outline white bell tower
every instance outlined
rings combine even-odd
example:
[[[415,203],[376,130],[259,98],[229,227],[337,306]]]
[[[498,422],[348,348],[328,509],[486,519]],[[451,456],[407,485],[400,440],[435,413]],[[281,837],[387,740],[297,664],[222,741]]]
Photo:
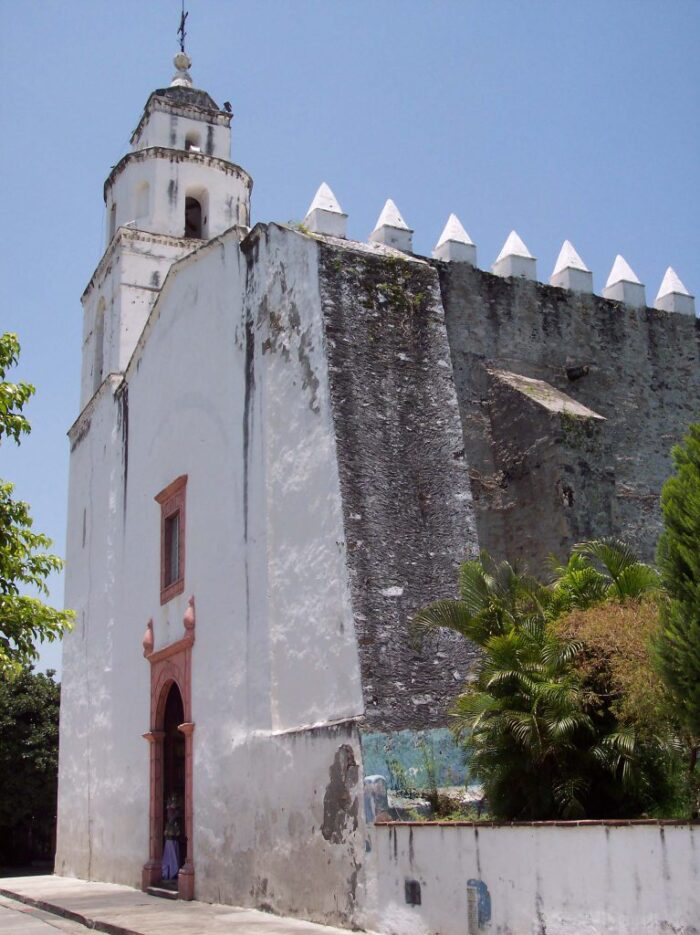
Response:
[[[113,168],[104,185],[106,212],[106,249],[82,297],[84,315],[81,411],[109,374],[124,371],[172,263],[234,226],[249,226],[252,178],[230,160],[232,114],[228,103],[222,111],[208,93],[194,87],[189,71],[191,60],[183,50],[174,57],[176,72],[169,86],[152,92],[131,138],[131,149]]]

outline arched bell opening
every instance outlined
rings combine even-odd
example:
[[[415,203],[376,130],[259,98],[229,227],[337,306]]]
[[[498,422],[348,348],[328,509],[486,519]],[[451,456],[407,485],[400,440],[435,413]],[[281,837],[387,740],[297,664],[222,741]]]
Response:
[[[201,152],[201,137],[199,133],[194,131],[190,131],[186,134],[185,141],[185,149],[188,151],[197,152]]]
[[[135,219],[143,219],[147,217],[149,213],[150,201],[150,186],[147,181],[143,181],[138,186],[135,193],[134,215]]]
[[[185,237],[195,239],[208,239],[209,194],[206,188],[198,186],[192,188],[188,188],[185,194]]]
[[[203,235],[203,217],[202,206],[199,200],[191,196],[187,196],[185,203],[185,238],[196,239],[202,239]]]

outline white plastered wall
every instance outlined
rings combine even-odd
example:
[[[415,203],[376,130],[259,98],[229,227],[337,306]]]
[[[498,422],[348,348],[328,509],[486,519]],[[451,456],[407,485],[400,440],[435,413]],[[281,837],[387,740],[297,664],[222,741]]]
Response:
[[[187,196],[199,197],[206,191],[208,206],[203,222],[204,239],[211,239],[236,225],[247,226],[249,219],[249,186],[246,175],[238,168],[221,160],[211,160],[206,156],[180,151],[149,150],[129,156],[121,171],[116,173],[106,189],[106,240],[110,239],[112,205],[116,205],[115,220],[116,229],[127,226],[179,238],[185,234],[185,200]],[[149,185],[148,216],[142,214],[139,190],[145,184]]]
[[[230,155],[231,132],[225,117],[218,116],[211,120],[206,120],[197,112],[191,114],[174,112],[165,105],[162,110],[157,102],[151,105],[151,111],[141,127],[138,138],[134,140],[133,151],[155,146],[162,146],[174,149],[186,149],[188,134],[196,134],[200,141],[201,152],[228,160]]]
[[[86,876],[85,851],[93,878],[137,884],[148,849],[148,749],[141,735],[149,728],[149,665],[142,655],[141,641],[147,620],[153,619],[156,650],[180,637],[187,598],[196,596],[196,640],[192,657],[192,710],[194,723],[194,857],[198,898],[256,905],[330,922],[351,922],[361,880],[363,840],[359,741],[355,721],[363,710],[354,628],[344,561],[344,538],[318,289],[316,245],[312,240],[280,228],[263,229],[244,257],[234,231],[174,266],[128,369],[128,446],[119,453],[128,460],[127,497],[118,552],[122,559],[111,582],[110,666],[115,676],[99,688],[99,716],[62,736],[62,774],[84,788],[86,749],[110,749],[110,756],[91,762],[90,813],[104,830],[98,839],[87,819],[83,799],[61,780],[58,872]],[[161,608],[159,600],[160,509],[153,497],[180,474],[187,474],[185,592]],[[101,669],[102,604],[91,604],[88,649],[72,637],[66,645],[66,725],[76,724],[85,672]],[[102,443],[91,427],[71,472],[70,539],[80,521],[78,494],[91,472],[101,472],[97,450]],[[105,545],[97,536],[87,557],[69,553],[69,561],[83,563],[67,590],[67,601],[83,608]],[[103,495],[118,501],[117,489]]]
[[[147,673],[124,660],[122,597],[124,456],[124,425],[122,404],[114,394],[121,381],[114,376],[106,380],[70,432],[71,449],[66,562],[66,605],[77,611],[75,629],[64,638],[59,766],[60,809],[58,814],[56,873],[138,885],[140,875],[129,854],[148,846],[147,828],[139,818],[143,796],[148,794],[148,763],[142,758],[124,757],[134,725],[135,700],[148,690]],[[131,842],[126,850],[122,845],[123,839]]]
[[[83,340],[80,406],[85,406],[95,392],[95,342],[98,336],[96,317],[100,301],[104,299],[105,313],[103,340],[103,376],[124,371],[129,361],[149,314],[172,263],[200,245],[199,241],[160,237],[137,231],[121,230],[105,255],[83,297]]]
[[[662,932],[695,933],[700,913],[698,828],[692,825],[610,825],[497,826],[415,825],[376,826],[371,832],[375,910],[368,920],[373,931],[395,935],[476,935],[481,932],[525,933],[544,932],[550,935],[651,935]],[[475,904],[469,905],[468,884],[484,883],[490,896],[490,920],[479,927]],[[410,880],[421,885],[421,905],[407,905],[405,884]]]

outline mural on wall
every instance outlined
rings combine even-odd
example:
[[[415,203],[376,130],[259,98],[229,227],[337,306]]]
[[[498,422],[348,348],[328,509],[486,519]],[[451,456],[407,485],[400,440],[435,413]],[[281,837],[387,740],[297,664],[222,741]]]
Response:
[[[409,794],[415,791],[436,786],[440,788],[465,785],[467,777],[467,763],[465,751],[457,744],[451,731],[446,728],[423,730],[404,730],[387,733],[375,732],[362,734],[362,749],[365,776],[379,775],[385,778],[388,789],[400,793]]]

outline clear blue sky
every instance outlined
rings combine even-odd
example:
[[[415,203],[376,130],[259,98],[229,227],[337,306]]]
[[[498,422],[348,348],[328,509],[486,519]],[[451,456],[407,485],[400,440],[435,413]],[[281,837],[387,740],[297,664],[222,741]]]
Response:
[[[234,106],[232,158],[254,176],[253,221],[301,219],[319,182],[327,180],[349,215],[349,236],[365,240],[387,196],[394,199],[411,227],[417,252],[429,253],[450,211],[456,212],[478,245],[480,267],[489,268],[511,228],[515,228],[538,259],[538,278],[547,281],[562,240],[570,238],[593,272],[596,291],[600,291],[616,253],[622,253],[645,284],[651,305],[667,264],[673,265],[691,292],[699,292],[700,0],[347,0],[257,0],[189,0],[188,43],[195,84]],[[37,384],[37,394],[29,410],[34,432],[17,451],[6,444],[0,452],[0,471],[32,505],[36,526],[64,548],[68,450],[65,432],[77,415],[81,340],[80,295],[104,249],[102,182],[124,152],[150,91],[171,81],[180,0],[1,0],[3,238],[0,327],[20,334],[23,361],[16,374]],[[62,601],[61,581],[54,582],[52,597]],[[51,648],[43,661],[55,665],[59,656]]]

